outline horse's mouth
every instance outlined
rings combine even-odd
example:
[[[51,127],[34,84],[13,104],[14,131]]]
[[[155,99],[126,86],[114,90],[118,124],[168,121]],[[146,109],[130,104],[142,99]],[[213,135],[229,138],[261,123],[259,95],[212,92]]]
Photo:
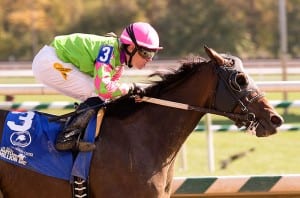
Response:
[[[270,116],[270,119],[263,119],[255,118],[254,120],[245,122],[236,122],[236,125],[239,127],[245,126],[248,133],[255,135],[258,137],[266,137],[277,133],[278,126],[279,127],[280,127],[284,121],[282,117],[276,114]]]

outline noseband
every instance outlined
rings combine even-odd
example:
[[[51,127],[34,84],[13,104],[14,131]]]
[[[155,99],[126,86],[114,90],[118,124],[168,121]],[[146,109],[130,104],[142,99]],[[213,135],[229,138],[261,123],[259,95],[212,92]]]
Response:
[[[226,62],[223,66],[215,66],[215,70],[220,80],[218,82],[217,87],[215,92],[214,101],[211,107],[219,111],[223,112],[225,116],[231,118],[236,121],[237,127],[246,126],[248,131],[255,131],[255,130],[259,124],[255,114],[249,110],[248,106],[263,96],[263,94],[258,91],[253,82],[248,80],[244,72],[240,71],[236,67],[233,59],[229,59],[231,60]],[[231,116],[234,111],[239,106],[241,110],[241,115],[247,115],[236,119]],[[247,127],[247,122],[249,124]]]

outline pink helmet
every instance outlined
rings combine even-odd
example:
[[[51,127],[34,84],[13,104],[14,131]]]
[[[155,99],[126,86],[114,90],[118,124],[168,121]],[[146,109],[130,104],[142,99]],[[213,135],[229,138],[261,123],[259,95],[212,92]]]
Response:
[[[123,30],[123,31],[120,37],[120,41],[124,44],[133,44],[138,45],[135,47],[142,47],[150,49],[157,50],[162,49],[162,47],[159,47],[159,37],[156,31],[150,24],[143,22],[137,22],[131,24]]]

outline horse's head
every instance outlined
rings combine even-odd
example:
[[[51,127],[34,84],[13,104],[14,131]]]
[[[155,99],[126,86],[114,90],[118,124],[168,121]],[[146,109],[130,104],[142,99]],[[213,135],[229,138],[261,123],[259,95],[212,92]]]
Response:
[[[228,112],[228,117],[234,121],[238,127],[244,126],[251,132],[256,134],[256,136],[261,137],[268,136],[276,133],[278,127],[282,125],[283,121],[282,117],[278,114],[258,88],[250,77],[244,71],[242,62],[239,58],[232,56],[219,54],[210,48],[205,46],[206,52],[216,67],[216,71],[218,75],[219,79],[216,89],[216,93],[214,103],[213,105],[216,110],[224,112]],[[230,116],[230,113],[241,115],[242,116]]]

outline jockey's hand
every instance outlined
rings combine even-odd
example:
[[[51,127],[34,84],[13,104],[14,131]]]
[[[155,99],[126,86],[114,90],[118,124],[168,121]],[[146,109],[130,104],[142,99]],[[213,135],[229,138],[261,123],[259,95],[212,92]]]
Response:
[[[134,99],[136,103],[138,103],[143,102],[142,98],[139,96],[135,96]]]
[[[131,88],[130,88],[128,93],[131,95],[135,96],[139,96],[141,98],[145,95],[145,91],[142,87],[138,86],[134,83],[133,84]]]

